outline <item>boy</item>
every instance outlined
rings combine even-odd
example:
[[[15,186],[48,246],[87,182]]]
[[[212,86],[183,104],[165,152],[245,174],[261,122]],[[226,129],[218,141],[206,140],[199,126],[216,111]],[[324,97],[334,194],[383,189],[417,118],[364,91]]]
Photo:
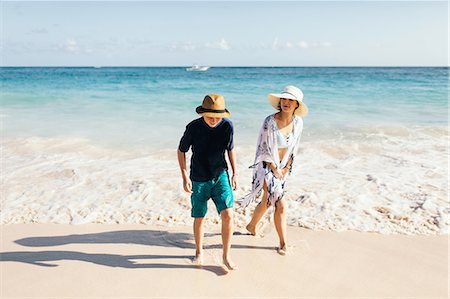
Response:
[[[191,193],[191,202],[192,206],[191,215],[194,219],[194,235],[196,247],[194,263],[201,266],[203,262],[202,250],[203,236],[203,221],[207,211],[207,202],[211,197],[221,218],[222,222],[223,264],[230,270],[236,269],[236,265],[230,260],[229,253],[231,245],[231,237],[233,233],[233,206],[234,200],[227,169],[227,163],[225,159],[225,151],[227,151],[233,174],[231,180],[233,190],[237,189],[236,166],[236,155],[234,150],[233,133],[233,124],[226,118],[231,115],[225,107],[225,101],[222,95],[210,94],[205,96],[202,105],[196,108],[196,112],[203,117],[194,120],[187,125],[183,137],[181,138],[177,154],[183,181],[183,187],[185,191]],[[192,147],[190,176],[188,176],[186,165],[186,152]]]

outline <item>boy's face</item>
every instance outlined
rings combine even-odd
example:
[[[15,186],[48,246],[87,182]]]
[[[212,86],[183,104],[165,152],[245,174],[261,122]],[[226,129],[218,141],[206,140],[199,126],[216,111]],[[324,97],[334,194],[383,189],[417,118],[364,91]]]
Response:
[[[203,117],[205,121],[210,127],[214,127],[219,123],[222,118],[220,117],[213,117],[203,116]]]

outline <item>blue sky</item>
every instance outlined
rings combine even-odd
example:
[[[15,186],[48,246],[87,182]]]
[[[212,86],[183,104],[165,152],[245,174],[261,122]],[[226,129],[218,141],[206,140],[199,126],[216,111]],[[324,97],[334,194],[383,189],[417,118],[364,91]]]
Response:
[[[240,1],[226,2],[213,1],[205,2],[105,1],[101,2],[87,1],[1,1],[1,65],[9,66],[183,66],[195,63],[214,66],[448,66],[448,1],[306,1],[272,2]]]

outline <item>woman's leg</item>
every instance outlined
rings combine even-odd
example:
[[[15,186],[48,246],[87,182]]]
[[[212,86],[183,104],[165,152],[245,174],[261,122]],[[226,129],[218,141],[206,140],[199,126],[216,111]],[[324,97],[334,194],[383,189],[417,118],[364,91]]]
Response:
[[[264,180],[263,190],[263,194],[261,202],[257,205],[254,211],[252,218],[250,222],[246,227],[246,228],[250,233],[252,235],[256,235],[256,227],[268,208],[268,199],[269,195],[266,183]]]
[[[286,235],[286,228],[287,224],[286,217],[286,203],[284,199],[281,199],[277,201],[275,205],[274,222],[279,238],[280,242],[279,253],[283,255],[286,253],[286,240],[287,242]]]

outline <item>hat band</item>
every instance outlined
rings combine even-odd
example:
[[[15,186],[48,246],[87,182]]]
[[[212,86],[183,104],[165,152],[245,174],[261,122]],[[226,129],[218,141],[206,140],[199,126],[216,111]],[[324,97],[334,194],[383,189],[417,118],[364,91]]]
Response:
[[[221,110],[209,109],[201,107],[200,109],[202,113],[205,112],[223,113],[228,112],[224,109],[225,110]]]
[[[285,93],[290,95],[293,96],[297,101],[297,96],[289,92],[285,91],[284,90],[282,94],[286,94]]]

